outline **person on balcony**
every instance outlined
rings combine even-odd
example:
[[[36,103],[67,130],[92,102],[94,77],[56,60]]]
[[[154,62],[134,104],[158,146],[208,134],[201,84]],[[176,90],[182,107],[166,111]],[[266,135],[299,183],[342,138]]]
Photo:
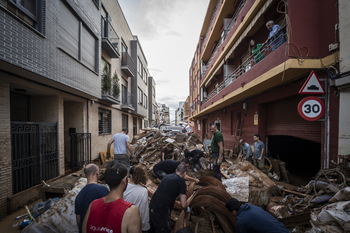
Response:
[[[276,50],[278,47],[282,45],[285,41],[281,27],[277,24],[275,24],[273,20],[271,20],[266,23],[267,30],[268,29],[270,32],[268,38],[265,42],[264,44],[270,45],[272,49],[272,51]]]
[[[265,45],[263,44],[256,44],[256,43],[253,39],[250,41],[249,48],[250,55],[253,55],[254,56],[255,64],[256,64],[262,60],[263,58],[264,60],[264,55],[262,54],[262,50],[261,48]]]

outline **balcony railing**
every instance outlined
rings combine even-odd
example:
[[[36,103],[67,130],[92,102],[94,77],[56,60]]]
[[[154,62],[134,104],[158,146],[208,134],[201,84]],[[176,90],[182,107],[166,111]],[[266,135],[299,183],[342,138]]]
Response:
[[[206,43],[206,41],[208,37],[211,27],[216,15],[216,13],[219,7],[221,0],[218,0],[217,4],[212,15],[210,23],[205,36],[203,42],[201,49],[201,51],[202,51]]]
[[[128,77],[134,77],[134,75],[132,71],[133,69],[134,62],[133,60],[127,52],[123,52],[122,55],[121,64],[121,68],[124,73],[128,75]]]
[[[280,31],[276,33],[276,36],[272,39],[270,40],[268,45],[264,46],[253,54],[235,70],[230,74],[224,77],[224,80],[212,91],[205,97],[204,97],[202,103],[201,101],[201,105],[203,105],[209,101],[209,100],[218,94],[224,89],[227,87],[237,79],[247,72],[259,62],[264,59],[276,49],[283,44],[286,40],[287,33],[286,32],[286,27],[283,27]]]
[[[103,90],[102,88],[102,100],[103,100],[111,104],[119,104],[120,102],[119,98],[119,94],[120,90],[119,83],[118,83],[111,78],[110,77],[108,81],[111,83],[111,86],[109,90]]]
[[[220,39],[217,44],[211,55],[206,65],[202,60],[202,68],[201,73],[202,71],[202,76],[204,75],[212,60],[215,56],[218,50],[221,45],[225,40],[229,32],[235,23],[238,16],[242,10],[247,1],[248,0],[241,0],[241,1],[235,12],[228,25],[224,29]]]
[[[105,18],[102,17],[102,28],[101,33],[102,43],[102,47],[108,54],[111,58],[118,58],[120,57],[119,50],[119,38],[116,32],[109,21]]]
[[[122,106],[121,104],[122,109],[127,110],[135,110],[132,104],[132,94],[123,89],[122,88],[122,93],[121,97],[123,98],[121,98]]]

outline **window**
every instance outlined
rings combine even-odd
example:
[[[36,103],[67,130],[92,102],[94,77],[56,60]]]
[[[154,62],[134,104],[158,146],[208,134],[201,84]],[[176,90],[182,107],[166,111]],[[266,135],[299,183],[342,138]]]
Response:
[[[42,6],[42,1],[40,0],[0,0],[0,5],[1,5],[22,20],[28,24],[32,27],[40,32],[42,32],[42,24],[41,19],[42,17],[41,12]]]
[[[127,53],[128,52],[128,48],[125,43],[123,39],[121,45],[122,49],[122,53]]]
[[[152,108],[152,113],[155,114],[155,111],[156,107],[153,103]]]
[[[152,85],[153,97],[155,97],[155,87],[153,86]]]
[[[140,117],[139,122],[139,128],[141,131],[142,127],[142,119]]]
[[[122,129],[128,129],[128,115],[122,114]]]
[[[82,21],[75,16],[61,0],[60,5],[59,12],[60,10],[59,21],[59,45],[61,49],[74,58],[80,61],[86,66],[96,72],[98,71],[97,66],[98,62],[96,57],[98,53],[96,52],[97,48],[97,39],[90,31],[82,22]]]
[[[147,128],[148,126],[148,121],[145,120],[144,123],[144,128]]]
[[[145,93],[144,95],[144,100],[143,105],[147,110],[147,97]]]
[[[112,111],[100,108],[99,109],[99,135],[104,134],[111,134],[111,112]]]
[[[127,96],[128,92],[127,91],[127,87],[122,84],[121,87],[122,85],[122,104],[127,104],[128,100],[127,101]]]
[[[145,68],[143,71],[143,79],[146,84],[147,84],[147,73]]]
[[[143,65],[140,58],[138,56],[138,72],[141,77],[142,77]]]
[[[143,92],[139,87],[138,89],[138,103],[142,105],[143,105]]]

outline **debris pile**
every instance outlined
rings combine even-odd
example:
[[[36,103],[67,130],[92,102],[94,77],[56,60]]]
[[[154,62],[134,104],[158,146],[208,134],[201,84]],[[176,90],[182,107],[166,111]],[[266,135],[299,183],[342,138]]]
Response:
[[[280,179],[289,183],[288,172],[285,168],[286,164],[278,159],[266,158],[266,175],[250,163],[233,157],[233,150],[225,150],[225,155],[221,165],[222,183],[213,177],[211,156],[208,147],[210,140],[201,141],[199,136],[196,132],[189,135],[175,131],[163,133],[156,129],[147,129],[144,133],[134,136],[131,145],[135,156],[131,159],[131,165],[138,165],[147,171],[149,179],[146,185],[150,199],[158,187],[159,182],[152,172],[153,166],[161,160],[161,149],[171,142],[174,146],[172,158],[179,161],[184,157],[184,149],[196,149],[204,151],[204,156],[199,161],[200,167],[197,173],[193,169],[189,169],[187,174],[200,180],[198,184],[188,182],[187,201],[190,211],[186,212],[182,210],[179,200],[176,201],[171,215],[173,232],[235,232],[235,218],[225,207],[225,202],[233,197],[242,202],[246,202],[263,208],[294,232],[307,232],[311,233],[322,232],[350,232],[350,189],[347,185],[348,180],[339,169],[320,170],[315,179],[310,181],[308,185],[292,188],[274,182]],[[54,232],[77,232],[77,227],[74,212],[74,201],[76,196],[86,183],[86,179],[80,178],[74,188],[70,191],[46,212],[25,228],[23,232],[40,232],[44,229],[48,229]],[[111,157],[101,166],[99,179],[103,180],[106,167],[113,162]]]

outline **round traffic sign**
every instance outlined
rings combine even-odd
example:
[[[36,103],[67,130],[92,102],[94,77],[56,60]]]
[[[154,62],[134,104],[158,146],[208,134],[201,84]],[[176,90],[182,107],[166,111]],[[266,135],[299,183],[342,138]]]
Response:
[[[301,117],[309,121],[315,121],[319,119],[324,115],[325,111],[325,107],[324,102],[320,99],[316,97],[306,97],[299,102],[298,107],[298,111]]]

